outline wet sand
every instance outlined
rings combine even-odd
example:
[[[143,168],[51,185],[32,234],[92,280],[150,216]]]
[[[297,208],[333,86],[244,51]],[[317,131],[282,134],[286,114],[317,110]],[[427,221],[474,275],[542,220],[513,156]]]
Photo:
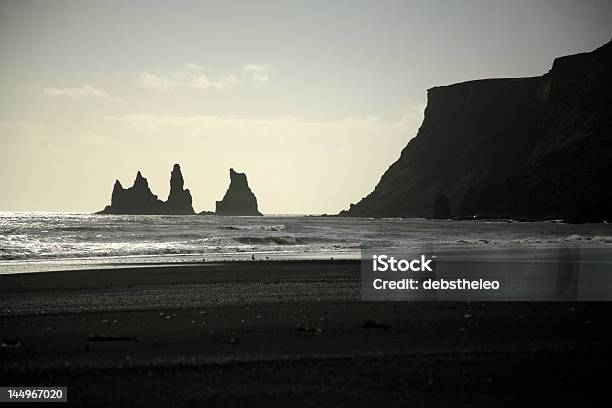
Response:
[[[608,303],[486,303],[360,302],[359,297],[359,263],[351,261],[281,261],[207,264],[8,275],[0,275],[0,376],[4,385],[67,385],[69,404],[76,406],[336,406],[341,405],[364,406],[482,406],[569,405],[589,400],[595,394],[605,394],[609,377],[612,305]]]

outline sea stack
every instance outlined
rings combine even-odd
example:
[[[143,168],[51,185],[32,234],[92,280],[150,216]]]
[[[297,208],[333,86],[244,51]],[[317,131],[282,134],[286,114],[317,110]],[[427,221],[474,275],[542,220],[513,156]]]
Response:
[[[183,215],[190,215],[195,214],[192,204],[192,198],[189,189],[184,189],[184,181],[179,164],[174,164],[170,180],[170,192],[166,204],[166,214]]]
[[[246,174],[237,172],[230,168],[230,185],[222,200],[216,202],[216,208],[215,215],[222,215],[249,216],[259,216],[263,215],[258,210],[257,200],[254,194],[249,187]]]
[[[140,171],[138,171],[132,187],[124,189],[119,180],[115,181],[111,199],[111,204],[98,213],[102,214],[159,214],[163,212],[164,204],[157,196],[152,193],[149,187],[147,179],[143,177]]]
[[[175,164],[171,174],[170,185],[170,193],[167,202],[160,201],[157,196],[152,193],[149,187],[147,179],[143,177],[140,171],[138,171],[132,187],[124,189],[119,180],[115,181],[111,199],[111,204],[97,214],[118,214],[141,215],[190,215],[195,214],[192,205],[192,198],[188,189],[183,189],[184,183],[179,164]]]

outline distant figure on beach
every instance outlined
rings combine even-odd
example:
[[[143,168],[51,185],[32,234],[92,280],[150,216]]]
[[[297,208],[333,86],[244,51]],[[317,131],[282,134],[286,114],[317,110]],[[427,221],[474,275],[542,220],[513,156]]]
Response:
[[[255,258],[254,253],[252,256],[252,259],[254,262]]]

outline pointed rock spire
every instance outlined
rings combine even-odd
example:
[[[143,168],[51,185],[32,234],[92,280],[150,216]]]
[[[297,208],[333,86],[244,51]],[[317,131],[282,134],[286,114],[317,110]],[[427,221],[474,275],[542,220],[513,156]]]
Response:
[[[263,215],[258,210],[257,200],[256,197],[249,187],[246,174],[237,172],[230,168],[230,185],[225,195],[221,201],[217,201],[215,214],[220,215],[228,215],[259,216]]]
[[[189,189],[183,189],[184,185],[184,181],[179,164],[174,164],[170,180],[170,191],[166,205],[166,214],[187,215],[195,213],[192,206],[192,198]]]

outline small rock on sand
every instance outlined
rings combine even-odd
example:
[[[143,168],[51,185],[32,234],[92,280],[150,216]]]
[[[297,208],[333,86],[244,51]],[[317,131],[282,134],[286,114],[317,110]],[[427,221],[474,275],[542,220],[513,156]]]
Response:
[[[367,320],[362,326],[362,328],[382,329],[387,329],[391,328],[391,326],[386,324],[377,323],[377,322],[371,320]]]

